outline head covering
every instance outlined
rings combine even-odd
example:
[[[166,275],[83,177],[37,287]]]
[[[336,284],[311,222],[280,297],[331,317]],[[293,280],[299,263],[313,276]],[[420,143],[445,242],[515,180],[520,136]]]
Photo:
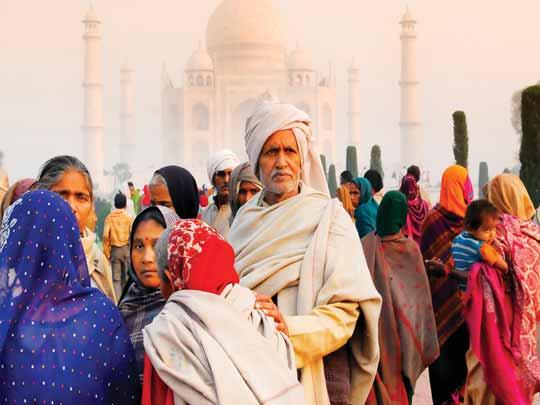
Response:
[[[239,279],[234,267],[235,255],[232,247],[212,228],[200,220],[186,220],[177,223],[171,233],[168,248],[168,255],[169,269],[175,286],[178,290],[185,289],[202,291],[219,295],[228,284],[239,284]]]
[[[404,194],[407,199],[408,209],[407,222],[405,228],[406,235],[418,243],[420,243],[422,225],[429,211],[429,204],[421,198],[420,190],[415,177],[411,174],[407,174],[403,178],[401,183],[400,192]]]
[[[0,212],[0,221],[9,206],[21,197],[25,192],[29,190],[34,183],[33,179],[28,178],[19,181],[15,183],[9,188],[1,201]]]
[[[308,186],[329,196],[326,178],[319,154],[316,149],[310,126],[311,120],[307,114],[290,104],[286,104],[275,101],[264,101],[259,104],[251,116],[247,119],[245,137],[246,149],[251,165],[257,175],[259,157],[263,147],[269,137],[278,131],[290,129],[294,133],[300,153],[302,165],[301,174],[301,180]]]
[[[400,232],[406,223],[408,210],[407,199],[403,193],[396,191],[390,191],[383,197],[377,213],[376,226],[377,235],[383,237],[396,234]]]
[[[362,238],[376,229],[376,221],[378,208],[378,204],[374,199],[372,193],[372,186],[368,179],[362,177],[358,177],[353,180],[360,192],[360,203],[355,212],[355,222],[360,238]]]
[[[257,186],[261,191],[263,187],[262,184],[259,180],[255,175],[249,162],[245,162],[234,169],[232,173],[230,178],[229,191],[229,201],[231,208],[232,213],[231,220],[233,219],[237,212],[240,208],[238,201],[238,192],[242,182],[248,182],[253,184]]]
[[[32,403],[34,398],[47,403],[83,404],[106,403],[135,403],[138,398],[138,383],[134,373],[135,367],[133,351],[126,331],[117,309],[101,292],[91,287],[86,260],[80,240],[78,224],[69,205],[57,194],[45,190],[29,191],[8,209],[2,223],[0,238],[0,364],[7,366],[2,371],[2,378],[13,383],[2,387],[2,398],[11,403]]]
[[[215,174],[220,171],[228,169],[233,169],[241,163],[235,153],[227,149],[224,149],[213,154],[210,158],[207,163],[207,173],[211,184],[213,184],[213,179]]]
[[[128,272],[129,276],[129,280],[125,288],[119,303],[119,308],[129,333],[135,352],[138,368],[139,376],[142,380],[143,367],[144,361],[144,349],[142,337],[142,329],[151,322],[164,306],[165,302],[159,288],[149,288],[144,286],[139,280],[131,263]],[[141,212],[135,219],[132,226],[130,237],[130,258],[133,245],[134,237],[137,229],[149,212],[153,211],[161,217],[163,221],[161,225],[165,225],[165,229],[172,226],[181,218],[174,211],[162,206],[151,206]]]
[[[416,180],[414,176],[410,174],[408,174],[403,177],[400,188],[400,192],[406,196],[408,201],[417,199],[420,196],[419,187]]]
[[[464,218],[468,203],[469,204],[474,198],[474,192],[470,178],[469,178],[467,169],[458,165],[453,165],[446,169],[442,176],[440,196],[440,205],[446,210]]]
[[[349,188],[345,185],[341,185],[337,190],[337,198],[338,198],[349,215],[354,219],[354,209],[350,195]]]
[[[172,165],[164,167],[156,171],[155,173],[160,174],[166,181],[168,190],[172,200],[174,208],[179,217],[183,219],[196,218],[199,211],[199,197],[197,184],[195,179],[189,171],[181,167]]]
[[[513,174],[502,174],[495,177],[488,185],[488,189],[487,198],[502,212],[519,218],[523,220],[530,220],[535,214],[535,209],[527,190],[519,177]]]

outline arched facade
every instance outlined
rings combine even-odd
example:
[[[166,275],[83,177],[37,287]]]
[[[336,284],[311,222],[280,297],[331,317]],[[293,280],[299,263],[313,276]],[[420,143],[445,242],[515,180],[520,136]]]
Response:
[[[208,131],[210,128],[210,118],[209,109],[204,103],[198,103],[193,106],[192,113],[192,126],[194,130],[201,131]]]

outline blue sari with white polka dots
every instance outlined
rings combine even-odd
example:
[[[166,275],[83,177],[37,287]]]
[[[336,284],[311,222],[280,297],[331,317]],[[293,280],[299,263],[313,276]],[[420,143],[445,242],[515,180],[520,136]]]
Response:
[[[66,405],[103,404],[139,404],[140,389],[132,346],[118,309],[99,291],[91,287],[83,249],[81,244],[76,220],[70,207],[62,198],[51,192],[38,190],[29,192],[11,206],[4,217],[0,230],[0,403],[15,404],[62,404]]]

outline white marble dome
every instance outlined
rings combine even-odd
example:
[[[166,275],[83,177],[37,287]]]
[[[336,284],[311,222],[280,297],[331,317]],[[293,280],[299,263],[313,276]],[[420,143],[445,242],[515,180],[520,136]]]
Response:
[[[200,44],[198,49],[193,53],[188,62],[186,67],[186,71],[198,71],[196,70],[212,71],[214,67],[212,59],[205,49]]]
[[[291,70],[315,70],[315,66],[312,58],[310,53],[306,50],[300,47],[296,47],[298,48],[294,50],[289,54],[288,61],[288,68]]]
[[[242,44],[254,44],[284,46],[283,27],[281,14],[276,7],[273,0],[224,0],[217,8],[212,15],[208,23],[206,35],[208,49],[214,49],[222,46]]]
[[[223,0],[212,15],[208,23],[206,33],[207,49],[214,61],[215,70],[217,74],[259,74],[265,71],[285,70],[285,59],[286,55],[282,16],[273,0]]]

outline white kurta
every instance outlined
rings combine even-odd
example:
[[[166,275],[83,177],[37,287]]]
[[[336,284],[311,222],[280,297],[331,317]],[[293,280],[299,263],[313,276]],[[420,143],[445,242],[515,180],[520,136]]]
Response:
[[[328,404],[329,400],[325,381],[323,357],[337,350],[349,341],[354,360],[351,365],[351,404],[364,404],[371,388],[379,360],[378,341],[378,321],[381,303],[381,298],[374,286],[364,257],[361,243],[353,223],[337,199],[332,200],[322,193],[303,185],[301,194],[272,206],[263,206],[261,193],[241,208],[229,232],[229,241],[235,249],[236,259],[235,266],[241,278],[241,284],[262,294],[277,298],[279,308],[285,315],[305,391],[307,402],[311,404]],[[362,320],[362,328],[357,329],[359,336],[353,335],[359,316]]]
[[[231,207],[227,204],[223,205],[218,209],[217,205],[213,202],[203,211],[201,219],[206,223],[212,227],[226,240],[230,229],[230,218],[232,214]]]

